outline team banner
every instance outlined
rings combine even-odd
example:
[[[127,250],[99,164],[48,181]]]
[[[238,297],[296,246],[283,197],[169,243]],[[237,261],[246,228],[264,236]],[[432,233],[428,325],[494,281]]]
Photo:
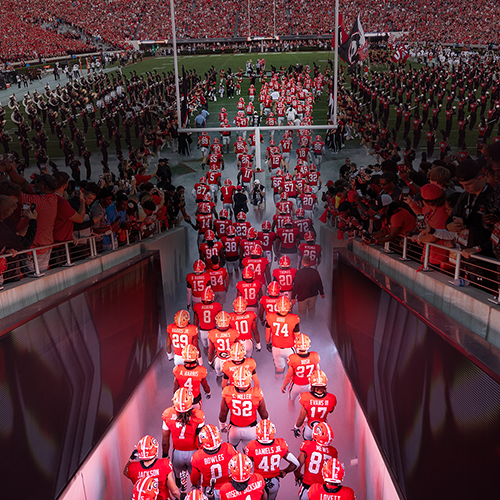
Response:
[[[366,39],[364,30],[361,23],[359,14],[346,41],[339,46],[339,56],[349,65],[355,64],[367,58],[368,56],[368,43]]]

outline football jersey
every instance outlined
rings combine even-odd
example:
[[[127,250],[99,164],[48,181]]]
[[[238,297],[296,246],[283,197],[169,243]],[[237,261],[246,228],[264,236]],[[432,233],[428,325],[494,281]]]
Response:
[[[180,388],[184,387],[190,390],[193,394],[193,398],[197,398],[200,394],[200,385],[203,379],[207,378],[207,369],[203,366],[197,366],[192,369],[188,369],[183,365],[178,365],[174,367],[173,372],[175,378],[178,382]]]
[[[206,175],[208,182],[209,185],[214,184],[218,184],[219,180],[220,177],[221,179],[221,173],[217,170],[211,170],[207,172]]]
[[[206,287],[210,282],[210,275],[206,272],[201,274],[189,273],[186,277],[188,287],[192,289],[192,295],[196,297],[201,297],[202,293]]]
[[[208,147],[210,144],[210,137],[207,135],[204,135],[200,136],[200,146],[203,147]]]
[[[193,338],[198,336],[198,329],[195,325],[189,324],[185,327],[180,328],[175,325],[175,322],[167,326],[167,334],[171,340],[174,354],[181,356],[182,354],[182,349],[189,344],[193,344]]]
[[[338,456],[337,450],[332,446],[323,446],[313,440],[314,441],[303,441],[299,450],[304,453],[305,457],[303,479],[303,483],[307,485],[318,484],[323,484],[322,469],[324,463],[331,458],[337,458]]]
[[[202,243],[199,248],[204,261],[208,270],[212,268],[212,264],[211,257],[215,255],[220,257],[223,246],[222,242],[216,241],[211,245],[207,242]]]
[[[243,257],[248,257],[250,256],[251,248],[257,243],[258,243],[257,239],[251,240],[245,239],[247,238],[242,238],[240,241],[240,246],[243,252]]]
[[[311,486],[308,492],[308,496],[309,500],[355,500],[356,498],[354,491],[349,487],[341,485],[335,486],[334,485],[328,486],[325,484],[315,484]]]
[[[299,398],[299,402],[304,408],[307,414],[307,425],[312,429],[317,422],[326,422],[328,414],[333,411],[337,403],[336,396],[328,392],[322,397],[318,397],[309,392],[303,392]]]
[[[274,240],[276,236],[275,232],[268,231],[270,232],[259,231],[258,234],[258,239],[260,242],[263,251],[271,251]]]
[[[272,297],[265,295],[260,299],[260,303],[264,309],[266,314],[269,313],[273,312],[277,312],[276,309],[276,303],[278,302],[279,298],[280,297]]]
[[[205,417],[203,411],[195,408],[192,409],[192,415],[188,425],[184,426],[177,422],[177,414],[174,407],[170,407],[165,410],[162,415],[163,425],[163,429],[169,429],[172,438],[173,448],[180,451],[190,451],[198,449],[199,446],[197,434],[197,430],[203,426],[205,421]]]
[[[202,200],[205,195],[206,194],[210,192],[210,188],[208,184],[195,183],[194,187],[196,194],[196,200]]]
[[[299,238],[303,239],[304,237],[305,232],[309,231],[312,225],[312,222],[310,218],[299,218],[301,219],[297,219],[293,220],[293,225],[299,229]]]
[[[277,348],[294,348],[294,338],[299,332],[298,326],[300,321],[300,319],[298,315],[292,313],[282,316],[277,313],[268,313],[266,316],[266,321],[271,331],[271,337],[272,345]]]
[[[234,500],[238,499],[245,500],[261,500],[265,486],[264,478],[259,474],[253,473],[248,480],[248,486],[242,491],[237,491],[230,482],[225,483],[220,489],[220,500]]]
[[[240,237],[236,236],[233,237],[225,236],[220,239],[224,245],[225,250],[226,258],[231,261],[235,258],[239,257],[239,247]]]
[[[231,320],[230,325],[231,327],[236,329],[239,333],[239,340],[243,340],[252,339],[252,325],[256,320],[256,316],[255,312],[251,311],[246,311],[244,314],[230,313]]]
[[[255,279],[259,281],[263,284],[265,283],[265,277],[264,272],[269,263],[268,259],[265,257],[254,258],[250,257],[247,257],[242,260],[242,264],[244,268],[248,266],[254,270],[255,275]]]
[[[217,302],[213,302],[209,304],[205,304],[202,302],[193,304],[193,310],[196,314],[198,318],[199,325],[199,329],[204,330],[208,330],[216,328],[215,321],[215,317],[222,309],[221,304]]]
[[[310,171],[307,175],[307,177],[309,185],[314,186],[318,185],[319,179],[319,174],[318,172],[313,170],[314,171]]]
[[[250,387],[246,392],[238,392],[233,385],[227,385],[222,392],[222,397],[231,412],[230,420],[232,425],[239,427],[246,427],[256,422],[257,418],[257,411],[261,401],[263,400],[263,393],[260,388]]]
[[[291,291],[293,286],[293,282],[297,271],[295,268],[291,268],[285,269],[277,268],[273,270],[273,276],[279,284],[281,292],[287,291]]]
[[[317,244],[312,244],[312,245],[305,243],[301,243],[299,246],[299,250],[302,255],[308,255],[310,258],[310,265],[314,267],[317,263],[317,257],[320,255],[321,251],[321,245]]]
[[[227,291],[226,279],[228,275],[227,269],[224,267],[220,267],[217,269],[210,269],[209,272],[211,282],[210,282],[212,290],[215,292],[222,292]]]
[[[279,193],[281,188],[283,187],[284,179],[282,176],[272,176],[271,179],[271,183],[273,190],[275,194]]]
[[[314,205],[317,200],[317,196],[313,193],[301,193],[300,197],[302,204],[302,208],[307,211],[309,211],[313,209]]]
[[[275,169],[280,167],[283,159],[281,154],[273,154],[272,156],[271,154],[269,161],[269,165],[271,169]]]
[[[256,440],[250,441],[245,449],[245,454],[253,460],[254,464],[254,471],[260,474],[265,478],[273,478],[278,476],[280,472],[280,461],[288,454],[288,446],[286,442],[283,438],[275,438],[271,443],[263,444]]]
[[[146,467],[142,461],[132,461],[127,468],[126,475],[134,484],[139,480],[145,477],[156,477],[158,480],[159,493],[156,500],[168,500],[170,497],[169,491],[167,485],[167,478],[173,469],[170,460],[166,458],[162,459],[157,459],[150,465]]]
[[[202,487],[209,487],[213,478],[215,481],[214,486],[218,491],[224,483],[230,482],[228,466],[230,460],[237,452],[231,444],[223,442],[218,450],[208,451],[201,449],[197,450],[193,455],[191,459],[192,472],[191,473],[191,482],[194,486],[201,480]]]
[[[238,237],[242,238],[246,238],[247,234],[248,228],[252,227],[251,226],[250,222],[246,221],[242,221],[244,222],[236,222],[233,224],[235,228],[236,234]]]
[[[258,295],[261,288],[261,282],[255,279],[255,280],[251,282],[241,281],[237,283],[236,288],[239,293],[244,297],[247,302],[247,306],[253,306],[257,305],[259,299]]]
[[[278,230],[284,228],[285,220],[290,216],[286,214],[282,215],[280,214],[276,214],[274,215],[273,216],[273,220],[275,224],[276,230]]]
[[[252,179],[253,174],[253,170],[242,165],[241,169],[240,170],[241,178],[241,182],[244,183],[249,183]]]
[[[233,225],[231,221],[227,219],[216,219],[213,223],[214,228],[217,238],[220,239],[224,236],[226,235],[227,228],[231,225]]]
[[[281,241],[281,248],[291,249],[296,247],[296,240],[298,236],[300,231],[297,227],[287,228],[277,229],[277,236]]]
[[[252,358],[245,358],[242,363],[238,364],[231,360],[226,361],[222,368],[223,373],[225,378],[228,379],[228,384],[233,386],[233,377],[234,373],[239,367],[244,366],[248,366],[249,370],[252,375],[256,372],[256,361]]]
[[[213,329],[209,331],[208,336],[209,341],[214,345],[215,350],[218,357],[226,359],[229,357],[229,352],[232,345],[239,335],[238,331],[231,327],[226,330]]]
[[[212,218],[212,214],[199,214],[195,216],[198,223],[198,232],[203,234],[208,230],[211,228]]]
[[[233,200],[233,195],[236,188],[236,187],[232,185],[226,186],[228,185],[225,185],[220,188],[222,199],[223,204],[232,204]]]
[[[312,351],[305,355],[300,355],[296,353],[290,355],[287,361],[288,366],[293,369],[293,374],[292,383],[298,385],[309,385],[309,378],[314,370],[319,367],[320,355],[316,352]]]
[[[276,207],[278,211],[280,214],[284,214],[291,215],[293,206],[293,202],[289,201],[280,201],[276,203]]]

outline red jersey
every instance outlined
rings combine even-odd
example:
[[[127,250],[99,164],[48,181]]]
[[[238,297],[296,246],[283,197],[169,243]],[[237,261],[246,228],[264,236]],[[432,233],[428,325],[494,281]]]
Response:
[[[192,295],[197,298],[201,297],[202,293],[210,282],[210,275],[206,272],[198,275],[194,273],[190,273],[186,276],[187,286],[192,289]]]
[[[200,234],[204,234],[205,232],[211,228],[212,218],[212,214],[199,214],[195,216],[198,223],[198,231]]]
[[[244,297],[246,301],[248,306],[253,306],[257,305],[258,301],[258,295],[260,291],[262,286],[260,280],[255,279],[251,282],[241,281],[237,283],[236,288],[240,295]]]
[[[305,232],[311,230],[312,224],[312,220],[309,218],[299,218],[301,219],[297,219],[293,220],[293,225],[299,229],[299,238],[303,240]]]
[[[210,138],[208,135],[204,135],[204,134],[200,136],[200,146],[203,147],[209,147],[210,143]]]
[[[253,174],[253,170],[252,169],[242,165],[241,169],[240,170],[241,178],[241,182],[243,183],[247,183],[251,182]]]
[[[277,230],[285,228],[284,227],[285,219],[289,217],[289,215],[283,214],[284,215],[278,214],[277,215],[273,215],[273,220],[275,224],[275,226]]]
[[[277,194],[279,193],[283,186],[284,180],[283,176],[273,176],[272,175],[271,180],[273,191],[276,195]]]
[[[238,364],[231,360],[228,360],[223,366],[222,370],[225,378],[228,379],[228,384],[233,386],[233,377],[234,373],[239,367],[243,366],[247,366],[249,370],[252,375],[256,373],[256,361],[252,358],[245,358],[242,363]]]
[[[309,500],[355,500],[356,498],[353,490],[349,487],[341,485],[336,486],[323,484],[315,484],[311,486],[308,492],[308,496]]]
[[[175,325],[175,322],[167,326],[167,334],[171,340],[174,354],[181,356],[182,354],[182,350],[185,346],[189,344],[193,345],[193,338],[198,336],[198,329],[195,325],[189,324],[185,327],[180,328]]]
[[[283,159],[281,154],[273,154],[270,156],[269,165],[271,169],[281,168],[282,161]]]
[[[251,253],[251,248],[257,243],[258,243],[257,239],[251,240],[245,239],[247,238],[242,238],[240,241],[240,246],[243,252],[243,257],[249,257]]]
[[[292,249],[296,247],[296,240],[298,236],[300,231],[296,226],[291,228],[283,228],[277,230],[277,236],[281,241],[281,248]]]
[[[307,178],[309,185],[314,186],[318,185],[320,176],[318,172],[314,170],[313,171],[309,171],[307,175]]]
[[[234,149],[236,154],[242,154],[247,152],[247,147],[246,142],[242,141],[241,141],[234,143]]]
[[[297,269],[293,268],[283,269],[278,268],[273,270],[273,277],[279,282],[281,292],[288,291],[292,291],[293,283]]]
[[[202,243],[199,248],[200,252],[208,270],[212,268],[212,264],[211,257],[215,255],[220,257],[223,249],[223,245],[221,241],[216,241],[211,245],[207,242]]]
[[[309,150],[309,148],[305,147],[301,147],[296,150],[297,158],[302,160],[306,161],[308,156]]]
[[[305,408],[307,415],[307,425],[312,429],[317,422],[326,422],[328,414],[333,411],[337,403],[336,397],[332,393],[327,393],[322,397],[318,397],[309,392],[305,392],[300,395],[299,400],[300,404]]]
[[[244,500],[261,500],[265,486],[264,478],[259,474],[253,473],[248,480],[248,486],[242,491],[237,491],[230,482],[225,483],[220,489],[220,500],[235,500],[239,499]]]
[[[220,267],[217,269],[213,269],[213,268],[208,271],[210,276],[211,283],[211,287],[214,292],[222,292],[227,291],[227,277],[228,275],[226,267]]]
[[[214,153],[209,155],[208,160],[210,167],[211,169],[213,164],[218,170],[219,169],[223,159],[223,156],[219,153]],[[207,178],[208,180],[208,175],[211,171],[207,172]],[[221,146],[218,143],[217,146]],[[210,146],[213,148],[214,145]]]
[[[290,215],[292,213],[293,203],[294,202],[290,201],[286,200],[287,201],[280,201],[276,203],[276,207],[280,214],[286,214]]]
[[[211,145],[210,148],[212,152],[211,154],[220,155],[222,154],[222,144],[218,143],[215,143]]]
[[[254,270],[255,275],[255,279],[260,281],[262,285],[264,284],[266,279],[264,274],[265,270],[269,263],[269,260],[265,257],[254,258],[250,257],[245,257],[242,261],[243,268],[249,266]]]
[[[297,195],[297,192],[296,181],[292,180],[288,181],[284,181],[283,186],[283,191],[287,193],[289,197],[293,197]]]
[[[213,329],[209,331],[208,336],[209,341],[213,344],[216,352],[216,355],[221,358],[226,359],[229,357],[229,352],[232,345],[239,336],[239,334],[237,330],[231,327],[225,330]]]
[[[167,477],[173,470],[170,460],[166,458],[164,459],[156,459],[152,464],[147,467],[144,466],[142,461],[132,461],[127,468],[126,475],[134,484],[139,480],[145,477],[156,477],[158,480],[159,493],[156,500],[167,500],[171,497],[167,485]]]
[[[271,251],[273,243],[276,237],[276,233],[274,232],[268,231],[270,232],[259,231],[257,237],[260,242],[261,246],[264,251]]]
[[[198,449],[199,445],[197,434],[198,430],[204,425],[205,421],[204,413],[200,410],[195,408],[192,409],[192,415],[188,424],[184,426],[177,422],[177,413],[174,407],[170,407],[165,410],[162,415],[163,425],[163,429],[167,428],[170,432],[174,449],[181,451],[189,451]]]
[[[311,262],[310,266],[315,266],[317,263],[317,259],[318,257],[321,253],[321,245],[317,244],[313,244],[301,243],[299,246],[299,250],[302,255],[308,255],[310,258]]]
[[[312,351],[305,355],[301,355],[296,353],[290,355],[287,361],[288,366],[292,368],[293,374],[292,383],[298,385],[309,385],[309,378],[315,369],[319,367],[320,357],[317,352]]]
[[[239,247],[240,237],[236,236],[233,237],[225,236],[220,239],[224,245],[225,253],[227,260],[232,261],[239,257]]]
[[[323,141],[314,141],[312,144],[314,153],[317,154],[321,154],[323,150],[323,148],[325,144]]]
[[[188,369],[183,365],[178,365],[174,367],[173,372],[174,376],[178,383],[180,388],[184,387],[188,389],[192,392],[193,398],[197,398],[200,394],[200,387],[201,383],[207,376],[207,369],[203,366],[197,366],[192,369]]]
[[[313,209],[314,205],[317,200],[317,196],[313,193],[302,193],[301,192],[300,197],[302,204],[302,208],[306,211],[310,211]]]
[[[222,309],[221,304],[217,302],[213,302],[209,304],[205,304],[202,302],[193,304],[193,310],[196,314],[198,318],[199,329],[204,330],[210,330],[216,328],[215,321],[215,317]]]
[[[323,446],[314,441],[305,441],[301,444],[300,451],[305,454],[304,470],[303,483],[307,485],[319,484],[323,484],[323,479],[321,471],[324,463],[331,458],[338,458],[337,450],[332,446]]]
[[[244,314],[230,313],[230,319],[231,317],[230,326],[236,329],[239,333],[238,340],[245,340],[252,339],[252,326],[255,321],[257,317],[254,311],[246,311]]]
[[[248,228],[252,227],[251,226],[250,222],[246,221],[242,222],[236,222],[233,224],[235,228],[236,234],[238,236],[241,238],[246,238],[247,234]]]
[[[196,200],[202,200],[205,195],[206,194],[210,192],[210,188],[208,184],[195,183],[194,187],[196,194]]]
[[[221,174],[219,170],[215,169],[214,169],[207,171],[206,175],[208,182],[209,185],[212,185],[219,184],[219,179],[221,178]]]
[[[193,455],[191,461],[192,470],[191,475],[191,482],[194,486],[201,480],[202,487],[209,487],[213,478],[215,481],[214,486],[218,491],[224,483],[230,483],[228,464],[230,460],[237,452],[231,444],[223,442],[217,450],[209,451],[202,449],[197,450]]]
[[[290,313],[284,316],[280,315],[277,313],[271,312],[266,315],[266,322],[271,331],[271,337],[272,345],[277,348],[293,348],[295,336],[299,333],[299,327],[300,319],[298,315]]]
[[[264,296],[260,299],[260,303],[264,309],[266,314],[269,313],[273,312],[277,312],[276,309],[276,304],[279,299],[279,297],[272,297],[265,295],[267,296]]]
[[[227,385],[222,392],[222,397],[231,412],[230,420],[232,425],[239,427],[247,427],[257,421],[257,411],[260,404],[264,397],[261,388],[251,387],[247,390],[243,392],[239,392],[233,385]]]
[[[223,204],[232,204],[233,202],[233,195],[236,188],[236,187],[232,185],[226,186],[228,185],[225,185],[220,188],[222,199]]]
[[[283,438],[275,438],[271,443],[263,444],[256,440],[250,441],[246,447],[244,453],[254,461],[254,470],[265,478],[271,478],[278,477],[280,470],[280,461],[288,454],[288,445]]]
[[[216,219],[213,223],[214,228],[217,238],[220,239],[224,236],[226,235],[227,228],[231,225],[232,225],[232,222],[228,219]]]
[[[292,139],[283,139],[280,141],[281,151],[284,153],[290,153],[292,146]]]
[[[239,158],[240,162],[241,168],[251,169],[252,165],[252,155],[244,153],[245,154],[241,154]],[[248,181],[242,181],[245,182],[250,182]]]
[[[222,128],[231,128],[231,125],[228,123],[224,123],[219,126]],[[222,131],[222,135],[224,136],[228,136],[230,135],[230,131]]]

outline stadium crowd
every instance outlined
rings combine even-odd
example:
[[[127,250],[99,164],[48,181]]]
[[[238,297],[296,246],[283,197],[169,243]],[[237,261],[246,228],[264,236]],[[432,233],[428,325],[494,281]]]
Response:
[[[4,60],[26,59],[88,52],[95,48],[98,42],[105,42],[116,49],[123,49],[125,40],[171,40],[170,5],[135,0],[121,1],[88,0],[76,2],[65,0],[60,2],[36,0],[28,4],[8,0],[0,16],[0,20],[5,28],[0,44],[0,52]],[[494,1],[478,3],[460,0],[443,3],[437,0],[413,2],[402,0],[395,2],[362,2],[358,0],[343,6],[344,21],[348,32],[355,18],[359,14],[366,32],[403,32],[405,41],[429,43],[474,44],[498,44],[498,27],[500,15]],[[235,36],[253,36],[322,35],[334,32],[334,9],[332,3],[322,0],[310,4],[289,0],[280,0],[273,4],[259,0],[253,2],[250,17],[247,8],[241,8],[240,3],[217,0],[197,0],[193,2],[176,2],[176,30],[178,39],[197,38],[231,38]],[[84,35],[86,41],[73,39],[66,29],[76,29]]]

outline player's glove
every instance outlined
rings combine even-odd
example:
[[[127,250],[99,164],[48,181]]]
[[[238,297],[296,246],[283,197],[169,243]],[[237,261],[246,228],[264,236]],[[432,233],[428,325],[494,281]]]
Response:
[[[133,460],[137,460],[138,456],[138,452],[137,449],[134,449],[130,456],[130,460],[133,461]]]
[[[207,393],[206,394],[205,396],[207,400],[211,398],[211,392]]]
[[[272,343],[267,343],[266,346],[267,350],[270,352],[272,352]]]
[[[295,438],[299,438],[301,435],[301,429],[295,426],[294,427],[292,430],[293,433]]]
[[[261,348],[261,343],[259,342],[260,343],[256,343],[256,351],[259,352],[260,352],[262,347]]]
[[[219,429],[221,433],[227,432],[228,428],[227,429],[227,424],[225,422],[221,422],[219,419]]]
[[[169,361],[173,360],[174,356],[174,354],[172,351],[170,354],[167,350],[167,357]]]

